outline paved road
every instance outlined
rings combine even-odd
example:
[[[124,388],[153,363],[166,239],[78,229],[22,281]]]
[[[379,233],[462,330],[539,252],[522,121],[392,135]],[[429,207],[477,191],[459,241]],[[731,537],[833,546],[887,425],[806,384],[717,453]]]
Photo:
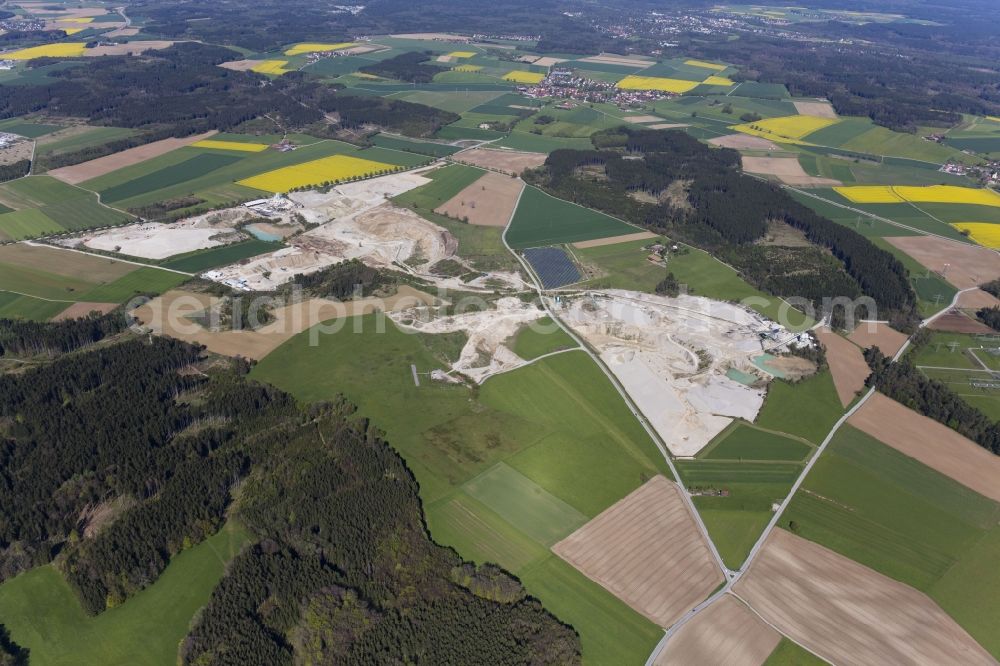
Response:
[[[680,477],[665,444],[615,377],[599,357],[572,329],[563,323],[544,295],[544,291],[534,272],[523,258],[508,244],[506,236],[519,204],[521,196],[519,195],[507,224],[504,229],[502,239],[506,247],[519,261],[532,282],[541,304],[552,320],[588,354],[607,377],[658,448],[681,490],[681,494],[691,515],[709,547],[718,566],[728,581],[733,574],[724,564],[721,557],[687,491],[679,482]]]
[[[740,569],[733,574],[722,588],[711,597],[694,608],[668,629],[664,637],[647,660],[647,666],[651,666],[674,634],[688,622],[732,588],[748,570],[795,494],[801,486],[809,472],[844,423],[866,403],[875,391],[873,387],[846,413],[836,422],[814,454],[810,458],[806,465],[755,544]],[[956,305],[962,293],[975,290],[977,288],[968,288],[956,293],[949,306],[922,321],[918,327],[924,328]],[[894,356],[892,361],[898,361],[910,346],[912,338],[906,340]]]

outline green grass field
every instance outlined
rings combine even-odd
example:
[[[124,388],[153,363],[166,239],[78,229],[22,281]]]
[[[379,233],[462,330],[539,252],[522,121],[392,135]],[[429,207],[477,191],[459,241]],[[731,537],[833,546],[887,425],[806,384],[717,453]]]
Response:
[[[655,242],[665,242],[662,238],[625,242],[588,248],[572,248],[572,252],[582,263],[595,267],[606,275],[588,281],[586,285],[598,288],[608,288],[625,289],[652,293],[666,275],[667,270],[646,260],[648,253],[642,250]]]
[[[525,327],[516,334],[510,347],[519,357],[529,360],[553,352],[578,347],[577,343],[564,331],[547,316]]]
[[[713,460],[720,459],[728,460],[771,461],[801,461],[809,455],[813,448],[804,442],[774,433],[769,432],[744,424],[737,424],[736,427],[724,432],[722,436],[699,453],[698,458]]]
[[[199,273],[216,267],[235,263],[241,260],[277,250],[286,246],[279,242],[260,241],[256,238],[216,248],[210,248],[206,250],[200,250],[173,257],[159,265],[165,268],[192,273]]]
[[[108,284],[99,286],[82,294],[77,300],[96,302],[107,302],[122,303],[137,295],[148,294],[157,295],[175,287],[190,279],[188,276],[152,267],[142,267]]]
[[[407,139],[402,137],[392,136],[384,134],[378,134],[372,138],[372,143],[377,146],[381,147],[407,151],[414,153],[422,154],[439,157],[448,156],[458,151],[459,147],[430,142]]]
[[[104,144],[114,140],[131,136],[135,131],[127,128],[109,127],[89,127],[84,131],[80,131],[69,136],[47,138],[39,141],[36,146],[36,157],[40,158],[45,156],[62,154]]]
[[[203,152],[194,155],[185,160],[154,172],[100,191],[102,201],[112,203],[176,185],[201,177],[242,160],[243,155],[222,154],[211,152]]]
[[[1000,619],[1000,610],[994,602],[1000,589],[1000,573],[993,564],[1000,555],[1000,505],[847,425],[841,430],[811,472],[779,523],[784,528],[793,523],[795,532],[930,595],[996,657],[1000,652],[1000,636],[993,630]]]
[[[394,198],[394,203],[403,207],[432,210],[446,202],[484,175],[485,171],[473,167],[457,164],[450,164],[426,174],[432,182],[399,195]]]
[[[597,366],[582,352],[566,352],[490,379],[473,394],[466,387],[423,381],[415,387],[409,365],[424,373],[441,366],[424,336],[403,334],[387,321],[384,333],[376,332],[376,315],[350,319],[340,331],[317,336],[318,347],[310,346],[310,332],[299,334],[256,365],[251,376],[286,389],[304,401],[327,400],[341,392],[387,433],[388,440],[401,452],[419,482],[432,537],[476,561],[495,561],[519,574],[531,593],[554,605],[550,609],[581,632],[587,663],[628,663],[636,654],[648,655],[661,632],[546,550],[549,543],[667,468],[661,454]],[[624,635],[634,637],[631,643],[621,642]],[[606,636],[614,629],[615,641]]]
[[[120,224],[130,219],[127,215],[100,205],[95,196],[86,190],[66,184],[48,176],[30,176],[0,185],[0,203],[16,211],[0,214],[0,235],[6,235],[14,239],[33,237],[68,230],[78,230]]]
[[[0,291],[0,318],[14,318],[38,321],[47,321],[64,310],[71,304],[67,303],[45,300],[4,291]]]
[[[106,611],[95,617],[87,615],[80,606],[73,591],[52,565],[39,567],[6,582],[0,588],[0,616],[15,642],[30,650],[31,663],[46,666],[75,666],[81,664],[100,664],[108,666],[175,666],[179,647],[196,612],[207,603],[212,590],[223,575],[225,566],[249,540],[249,535],[241,526],[230,522],[218,533],[200,544],[178,554],[153,585],[138,593],[124,604]]]
[[[825,370],[812,377],[793,384],[782,380],[775,380],[771,382],[765,403],[758,416],[756,424],[763,428],[801,437],[816,444],[820,444],[843,412],[829,369]]]
[[[507,241],[514,248],[526,248],[593,239],[637,232],[635,227],[595,211],[552,197],[533,187],[526,187],[507,233]]]

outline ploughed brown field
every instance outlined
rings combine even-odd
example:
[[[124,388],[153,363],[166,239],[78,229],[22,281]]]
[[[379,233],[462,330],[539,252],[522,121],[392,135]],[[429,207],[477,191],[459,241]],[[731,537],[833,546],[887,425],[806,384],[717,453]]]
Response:
[[[900,349],[907,339],[906,335],[892,328],[888,324],[879,322],[861,322],[847,338],[863,349],[871,347],[878,347],[883,354],[891,357]]]
[[[986,307],[993,307],[1000,306],[1000,301],[992,295],[981,289],[974,290],[961,293],[957,302],[957,307],[964,309],[972,309],[974,310]]]
[[[745,172],[766,175],[772,175],[778,178],[781,182],[791,185],[807,187],[826,187],[842,185],[841,182],[833,179],[811,176],[803,168],[796,157],[762,157],[742,156],[742,167]]]
[[[735,133],[714,138],[708,140],[709,144],[735,149],[762,150],[779,150],[778,146],[772,142],[761,137],[753,136],[740,133]]]
[[[649,239],[657,238],[657,235],[650,232],[643,232],[634,233],[577,242],[572,244],[574,248],[582,249],[610,245],[626,242]]]
[[[526,169],[541,166],[545,161],[548,155],[541,153],[482,148],[477,148],[461,152],[453,156],[456,161],[486,168],[499,170],[504,172],[518,175]]]
[[[967,314],[957,309],[951,309],[935,319],[928,326],[929,329],[949,332],[975,334],[987,334],[994,333],[992,329],[978,320]]]
[[[947,281],[960,289],[974,287],[1000,277],[1000,255],[995,251],[982,247],[930,236],[903,236],[884,239],[909,255],[922,265],[941,275]]]
[[[669,627],[686,612],[703,600],[725,580],[684,501],[676,484],[658,475],[610,507],[576,531],[552,547],[552,551],[609,591],[635,610],[660,626]]]
[[[862,351],[858,346],[827,328],[822,328],[815,331],[819,339],[826,349],[826,357],[829,364],[838,396],[843,406],[847,406],[856,396],[857,392],[863,389],[865,381],[870,373],[870,369],[864,359]]]
[[[726,594],[683,626],[668,642],[655,661],[655,666],[721,665],[730,666],[759,666],[764,663],[780,641],[781,635],[770,627],[736,598]]]
[[[51,170],[46,174],[70,184],[77,184],[112,172],[125,167],[137,164],[207,138],[216,134],[216,130],[212,130],[203,134],[190,136],[182,138],[169,138],[132,148],[99,158],[78,164]]]
[[[113,310],[118,305],[114,303],[87,302],[79,302],[71,305],[53,318],[52,321],[59,321],[84,317],[93,312],[97,312],[105,314]]]
[[[777,528],[772,533],[747,573],[734,587],[734,591],[765,619],[783,633],[831,663],[846,666],[869,666],[873,664],[961,664],[965,666],[996,664],[994,659],[926,595],[821,546]]]
[[[983,495],[1000,503],[1000,458],[950,428],[922,415],[883,395],[876,392],[847,422],[890,446]]]
[[[451,199],[435,209],[435,212],[459,219],[468,219],[469,224],[484,226],[503,227],[507,225],[516,206],[518,198],[524,185],[522,181],[502,174],[487,172],[480,178],[466,187]]]

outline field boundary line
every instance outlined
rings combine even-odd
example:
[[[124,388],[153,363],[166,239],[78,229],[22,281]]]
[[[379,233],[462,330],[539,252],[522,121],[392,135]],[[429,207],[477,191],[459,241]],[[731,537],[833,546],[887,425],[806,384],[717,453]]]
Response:
[[[73,248],[69,248],[31,240],[19,241],[27,246],[48,248],[62,251],[80,253],[91,257],[107,259],[146,268],[151,268],[170,272],[188,276],[193,278],[196,274],[146,263],[114,257],[110,257]]]
[[[32,298],[48,302],[73,304],[79,301],[72,301],[57,299],[52,299],[16,291],[4,288],[0,288],[0,292],[10,293],[25,297]]]
[[[828,659],[818,654],[804,645],[800,643],[783,632],[775,625],[768,620],[755,609],[752,605],[733,590],[729,590],[728,593],[730,595],[744,606],[768,626],[787,639],[804,650],[833,666],[837,665]]]

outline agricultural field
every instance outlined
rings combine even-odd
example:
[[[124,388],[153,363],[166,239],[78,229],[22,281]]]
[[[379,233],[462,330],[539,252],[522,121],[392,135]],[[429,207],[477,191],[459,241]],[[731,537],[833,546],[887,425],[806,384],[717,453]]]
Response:
[[[330,182],[339,182],[386,173],[399,168],[393,165],[345,155],[336,155],[331,157],[282,168],[238,181],[240,185],[270,192],[287,192],[292,189]]]
[[[199,544],[176,555],[154,584],[136,594],[125,603],[95,616],[88,615],[81,606],[74,592],[53,564],[35,568],[0,585],[0,613],[7,628],[18,643],[30,650],[32,663],[59,665],[86,664],[105,664],[109,666],[128,666],[137,663],[137,655],[142,655],[141,663],[153,666],[174,666],[178,659],[178,648],[196,614],[207,602],[213,589],[222,577],[227,564],[252,537],[240,524],[229,522],[218,533]]]
[[[995,657],[1000,653],[1000,644],[991,628],[997,621],[996,608],[984,602],[1000,590],[1000,577],[992,567],[981,567],[987,552],[997,557],[1000,505],[851,426],[844,426],[815,466],[781,520],[779,525],[931,596]]]
[[[601,213],[552,197],[529,185],[521,195],[521,199],[507,232],[507,241],[513,248],[524,248],[587,240],[633,232],[636,228]]]
[[[515,335],[510,348],[521,358],[528,360],[559,351],[576,348],[578,344],[561,328],[549,318],[545,317],[530,325],[526,326]]]
[[[809,378],[793,383],[781,380],[774,381],[769,385],[768,396],[756,422],[759,427],[800,437],[814,444],[820,444],[843,411],[830,370],[824,370]]]
[[[658,473],[667,472],[662,457],[597,367],[581,352],[567,352],[488,380],[470,405],[468,388],[426,381],[415,387],[409,365],[424,373],[443,365],[420,335],[404,335],[389,322],[383,334],[374,334],[375,316],[366,316],[336,333],[319,334],[320,355],[309,344],[309,332],[300,334],[267,356],[252,372],[256,378],[277,384],[305,400],[325,399],[341,392],[360,407],[361,413],[380,423],[419,480],[432,535],[477,561],[494,560],[516,572],[530,590],[579,630],[590,658],[601,664],[647,655],[660,636],[653,625],[550,553],[538,528],[526,516],[582,515],[590,519]],[[545,491],[517,499],[511,491],[532,484]],[[546,497],[544,508],[529,498]],[[606,639],[610,629],[618,640]],[[356,326],[369,333],[352,333]]]
[[[63,183],[47,176],[30,176],[0,185],[0,202],[11,211],[0,213],[0,241],[35,238],[65,231],[72,231],[123,224],[131,218],[126,214],[102,205],[92,193]]]
[[[728,594],[685,625],[670,642],[654,663],[657,666],[665,666],[669,664],[726,664],[730,666],[761,666],[778,648],[783,637],[750,611],[744,604]]]

